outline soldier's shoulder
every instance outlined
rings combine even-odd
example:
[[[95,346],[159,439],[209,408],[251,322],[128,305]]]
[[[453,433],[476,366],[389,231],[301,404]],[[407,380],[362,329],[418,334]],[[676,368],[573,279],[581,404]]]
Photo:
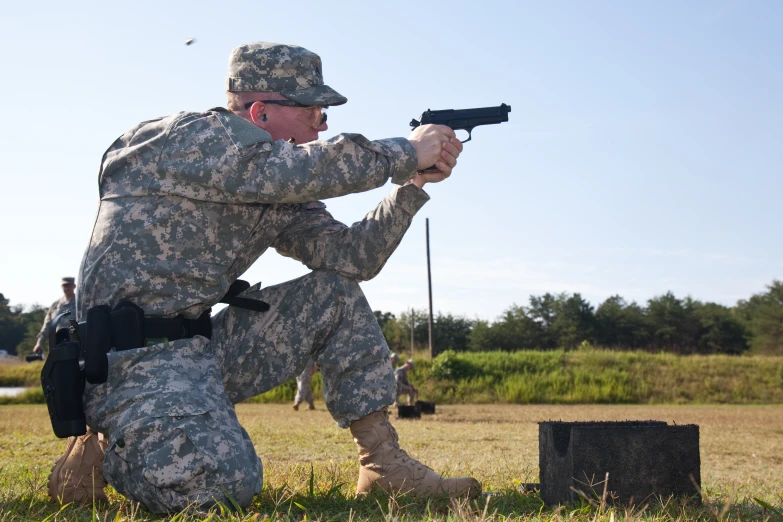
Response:
[[[221,107],[215,107],[202,112],[184,111],[143,121],[127,131],[118,141],[120,146],[154,142],[156,137],[163,138],[167,144],[178,148],[185,144],[196,145],[200,148],[214,146],[225,140],[226,144],[241,149],[262,142],[273,142],[271,135],[248,121]]]
[[[272,142],[274,141],[268,132],[258,127],[246,119],[236,115],[224,108],[220,107],[216,107],[206,111],[217,120],[235,147],[241,149],[262,142]]]

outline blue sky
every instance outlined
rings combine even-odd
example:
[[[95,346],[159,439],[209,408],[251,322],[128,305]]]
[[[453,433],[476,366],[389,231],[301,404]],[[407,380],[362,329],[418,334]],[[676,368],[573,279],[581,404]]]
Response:
[[[362,284],[373,308],[394,312],[427,306],[424,218],[430,218],[435,310],[491,320],[513,303],[526,304],[531,293],[579,292],[595,305],[614,293],[641,303],[665,292],[731,305],[783,277],[780,204],[783,186],[783,3],[718,1],[679,2],[279,2],[48,2],[4,3],[0,10],[0,60],[3,72],[0,88],[3,203],[0,207],[0,290],[14,304],[51,303],[59,294],[59,277],[76,274],[97,208],[97,174],[102,153],[117,136],[139,121],[181,110],[201,110],[225,104],[223,85],[229,51],[238,44],[261,40],[300,44],[323,56],[325,81],[350,99],[348,105],[330,109],[328,138],[341,132],[360,132],[372,139],[409,135],[408,122],[424,110],[510,104],[510,123],[476,129],[451,179],[426,188],[433,199],[422,209],[399,248],[378,278]],[[245,274],[247,279],[272,284],[307,273],[300,264],[269,251]],[[390,187],[326,202],[330,211],[347,224],[358,220],[390,191]]]

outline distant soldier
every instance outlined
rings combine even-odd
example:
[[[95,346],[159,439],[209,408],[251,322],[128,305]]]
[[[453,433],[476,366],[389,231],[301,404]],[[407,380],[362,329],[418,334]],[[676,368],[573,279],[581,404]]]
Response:
[[[311,378],[318,370],[313,359],[309,359],[302,373],[296,377],[297,387],[297,391],[294,404],[293,409],[298,411],[299,405],[303,402],[307,402],[309,405],[308,409],[313,410],[315,409],[313,396],[310,384]]]
[[[395,352],[391,352],[390,357],[390,361],[393,368],[397,368],[396,367],[399,363],[399,355]]]
[[[404,365],[395,370],[395,377],[397,388],[397,403],[400,404],[399,397],[402,394],[408,394],[408,405],[413,405],[417,395],[417,391],[413,385],[409,381],[407,372],[413,369],[414,363],[412,359],[409,359]]]
[[[32,351],[35,353],[43,353],[43,347],[47,345],[49,330],[51,323],[56,316],[65,311],[70,311],[72,315],[60,319],[58,323],[58,327],[69,327],[68,319],[76,319],[75,305],[76,307],[75,292],[75,277],[63,277],[61,286],[64,296],[55,301],[49,308],[38,336],[36,344]]]

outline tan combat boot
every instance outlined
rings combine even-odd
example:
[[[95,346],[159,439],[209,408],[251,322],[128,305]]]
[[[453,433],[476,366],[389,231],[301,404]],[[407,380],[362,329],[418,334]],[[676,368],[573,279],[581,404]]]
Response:
[[[481,494],[481,484],[473,478],[445,478],[411,457],[399,446],[397,433],[388,419],[388,411],[384,408],[350,424],[350,429],[359,450],[360,471],[357,487],[357,495],[364,495],[378,487],[389,493],[410,494],[417,496],[448,496],[452,497],[465,496],[473,497]]]
[[[48,483],[48,492],[51,500],[58,503],[85,502],[109,502],[104,490],[106,484],[103,473],[103,465],[104,451],[108,444],[99,434],[88,430],[87,434],[77,437],[69,437],[65,452],[52,469]]]

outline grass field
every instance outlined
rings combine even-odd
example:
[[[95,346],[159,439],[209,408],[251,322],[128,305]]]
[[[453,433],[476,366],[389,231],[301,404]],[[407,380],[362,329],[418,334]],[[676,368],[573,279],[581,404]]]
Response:
[[[570,520],[783,520],[783,406],[654,406],[583,405],[531,406],[501,405],[439,405],[438,414],[415,421],[395,421],[403,447],[435,469],[453,475],[471,474],[496,495],[468,503],[433,502],[427,506],[403,497],[391,499],[380,495],[361,500],[353,499],[357,471],[356,450],[348,431],[338,429],[320,403],[318,411],[293,412],[287,404],[244,404],[237,407],[239,418],[250,434],[263,461],[265,473],[264,490],[246,514],[219,513],[155,517],[136,507],[110,489],[111,506],[62,508],[46,501],[45,482],[50,468],[65,444],[52,435],[44,405],[0,406],[0,521],[47,520],[262,520],[268,516],[275,520]],[[700,425],[703,507],[690,507],[671,501],[632,510],[584,503],[555,510],[543,505],[537,493],[520,493],[519,484],[538,481],[538,421],[549,420],[661,420],[681,424],[694,423]]]
[[[783,404],[783,356],[744,356],[710,355],[684,356],[667,353],[621,352],[590,348],[565,352],[561,350],[537,351],[458,353],[445,351],[432,361],[420,353],[411,376],[422,396],[439,404],[745,404],[750,405]],[[33,404],[45,402],[39,383],[42,363],[0,364],[0,386],[32,386],[31,390],[18,397],[0,397],[0,404]],[[296,389],[294,379],[248,401],[262,403],[284,403],[293,400]],[[316,374],[312,384],[315,395],[321,394],[321,376]]]

